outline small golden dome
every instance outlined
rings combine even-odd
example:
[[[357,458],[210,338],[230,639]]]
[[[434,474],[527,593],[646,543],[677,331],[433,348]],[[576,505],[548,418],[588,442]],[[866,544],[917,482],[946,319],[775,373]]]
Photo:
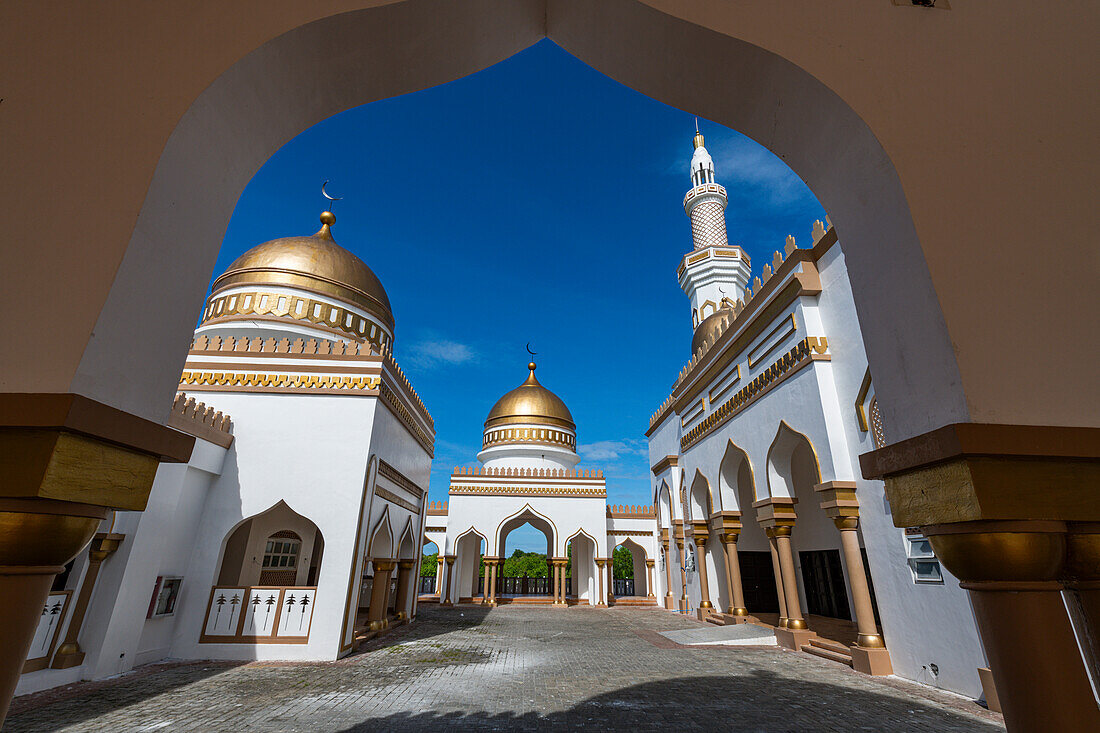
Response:
[[[330,211],[321,214],[322,227],[315,235],[282,238],[269,241],[252,248],[237,258],[213,284],[212,293],[230,286],[245,284],[280,285],[298,288],[330,296],[360,307],[376,317],[392,332],[394,323],[390,302],[381,282],[369,267],[357,256],[336,244],[330,229],[336,218]]]
[[[709,345],[713,345],[724,329],[722,321],[726,317],[732,322],[734,315],[733,310],[727,306],[720,309],[706,318],[696,327],[692,341],[692,352],[693,356],[702,346],[704,341]]]
[[[534,374],[536,366],[532,361],[528,366],[530,372],[526,381],[500,398],[491,409],[485,422],[485,429],[501,425],[523,423],[555,425],[575,430],[575,426],[571,413],[559,397],[539,383]]]
[[[693,149],[697,149],[704,146],[704,137],[697,129],[697,131],[693,139]]]

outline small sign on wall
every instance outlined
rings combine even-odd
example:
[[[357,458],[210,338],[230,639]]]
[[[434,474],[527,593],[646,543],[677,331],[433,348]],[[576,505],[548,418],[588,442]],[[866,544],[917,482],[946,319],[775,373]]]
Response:
[[[39,619],[28,655],[23,668],[23,673],[40,670],[46,668],[53,653],[68,607],[72,592],[71,590],[51,592],[48,596],[41,615]]]

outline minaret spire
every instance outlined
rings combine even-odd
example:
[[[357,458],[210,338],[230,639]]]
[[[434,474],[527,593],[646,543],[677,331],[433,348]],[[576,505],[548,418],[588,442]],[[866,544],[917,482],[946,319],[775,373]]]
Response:
[[[690,298],[695,326],[718,309],[731,306],[742,297],[750,274],[748,259],[740,247],[729,245],[724,213],[728,203],[727,190],[716,182],[713,159],[707,150],[696,118],[696,129],[693,141],[694,150],[689,168],[692,187],[684,196],[684,208],[691,222],[694,250],[691,257],[685,256],[679,271],[679,278],[682,289]],[[694,252],[709,251],[708,256],[695,256]]]

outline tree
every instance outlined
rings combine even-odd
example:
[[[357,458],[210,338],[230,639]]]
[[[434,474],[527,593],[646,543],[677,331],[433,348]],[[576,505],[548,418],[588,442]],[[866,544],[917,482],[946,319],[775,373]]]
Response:
[[[422,560],[420,568],[420,577],[434,577],[437,575],[438,563],[438,552],[436,553],[422,555]]]
[[[548,570],[546,556],[542,553],[529,553],[516,549],[511,556],[504,561],[502,577],[548,577]]]
[[[634,567],[633,556],[629,549],[624,546],[617,546],[613,552],[613,562],[614,578],[619,579],[634,578]]]

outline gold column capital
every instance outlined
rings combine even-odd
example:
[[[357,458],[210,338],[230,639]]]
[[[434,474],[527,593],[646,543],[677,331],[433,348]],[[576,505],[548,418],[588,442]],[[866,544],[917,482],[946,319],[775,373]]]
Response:
[[[856,530],[859,525],[859,516],[839,516],[833,518],[834,525],[841,531],[850,530]]]
[[[393,559],[373,559],[372,562],[374,570],[384,572],[392,571],[396,567],[397,561]]]
[[[765,533],[767,537],[771,538],[786,537],[790,537],[792,533],[793,525],[778,525],[780,526],[765,527]]]
[[[651,559],[646,559],[645,562],[647,568],[651,568],[655,567],[655,560]]]

